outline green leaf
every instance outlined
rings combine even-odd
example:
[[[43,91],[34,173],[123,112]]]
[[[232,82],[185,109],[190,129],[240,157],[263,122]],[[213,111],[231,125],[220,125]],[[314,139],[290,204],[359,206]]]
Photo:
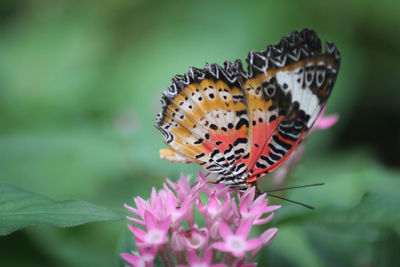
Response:
[[[110,220],[116,220],[122,218],[117,214],[81,200],[76,200],[56,201],[46,197],[11,185],[0,183],[0,235],[6,235],[12,232],[27,226],[32,225],[40,224],[64,227],[74,226],[90,222]]]
[[[270,247],[266,249],[271,254],[261,254],[260,258],[262,266],[266,266],[267,261],[269,266],[324,266],[316,253],[312,248],[305,234],[301,229],[301,228],[295,225],[286,225],[279,228],[278,235]]]

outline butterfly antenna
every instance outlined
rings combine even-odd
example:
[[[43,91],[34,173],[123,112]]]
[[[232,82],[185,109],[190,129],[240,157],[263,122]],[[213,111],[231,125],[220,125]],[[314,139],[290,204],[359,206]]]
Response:
[[[262,192],[259,191],[259,193],[267,193],[267,195],[273,197],[290,202],[307,208],[313,210],[314,210],[314,207],[311,206],[300,202],[288,199],[287,198],[271,194],[269,193],[272,192],[282,191],[286,190],[298,188],[303,188],[307,187],[320,186],[324,185],[325,183],[322,182],[320,183],[311,184],[298,186],[289,187],[274,189],[269,190]]]
[[[286,198],[271,194],[269,194],[267,195],[273,197],[283,200],[299,205],[309,209],[314,210],[314,207],[308,205],[303,203],[292,200]]]
[[[311,184],[305,185],[297,186],[281,188],[268,190],[263,192],[267,193],[281,191],[292,189],[299,188],[311,187],[316,186],[321,186],[325,184],[326,183],[322,182],[320,183]]]

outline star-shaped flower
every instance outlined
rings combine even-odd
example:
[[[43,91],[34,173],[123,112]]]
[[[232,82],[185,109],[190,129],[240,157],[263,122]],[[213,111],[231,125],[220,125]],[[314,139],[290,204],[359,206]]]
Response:
[[[219,228],[221,237],[224,239],[224,242],[217,242],[213,244],[213,248],[224,252],[228,252],[232,253],[235,257],[240,257],[244,256],[245,252],[255,249],[259,248],[262,244],[262,238],[256,238],[248,240],[247,239],[253,223],[250,218],[243,221],[237,229],[236,233],[233,233],[229,225],[222,221],[221,220]]]

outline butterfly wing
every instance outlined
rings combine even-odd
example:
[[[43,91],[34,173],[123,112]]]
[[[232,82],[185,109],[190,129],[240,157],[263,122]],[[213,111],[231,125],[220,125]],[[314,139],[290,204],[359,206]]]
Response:
[[[192,162],[200,165],[210,172],[220,174],[218,176],[232,179],[245,171],[249,155],[248,147],[249,129],[249,123],[247,113],[247,105],[241,85],[243,71],[240,60],[234,63],[226,62],[224,68],[215,64],[206,64],[205,69],[190,68],[188,73],[182,76],[174,76],[172,85],[164,93],[162,99],[163,109],[157,118],[157,126],[165,136],[164,142],[171,148],[160,150],[160,156],[171,161],[180,162]]]
[[[340,62],[340,55],[336,47],[330,43],[326,43],[326,52],[322,53],[320,40],[314,31],[305,29],[300,32],[294,32],[288,37],[284,37],[279,44],[270,46],[263,52],[251,52],[247,59],[249,66],[249,78],[243,86],[245,92],[252,92],[249,88],[260,88],[257,100],[253,101],[257,104],[248,103],[252,110],[249,117],[253,122],[250,157],[248,169],[249,175],[248,182],[253,182],[258,178],[272,171],[282,163],[294,150],[302,139],[306,131],[310,129],[325,105],[335,82]],[[251,101],[252,97],[247,97]]]
[[[292,153],[305,134],[312,126],[325,105],[335,82],[340,62],[340,55],[336,47],[330,43],[326,43],[326,48],[323,54],[320,40],[313,30],[305,29],[300,32],[293,32],[289,37],[285,37],[276,45],[272,45],[262,52],[250,52],[247,58],[248,66],[248,73],[243,72],[241,61],[236,59],[235,63],[226,62],[224,67],[207,63],[204,69],[190,68],[188,73],[182,76],[174,76],[172,85],[164,93],[162,99],[163,111],[157,115],[157,126],[165,136],[164,141],[170,148],[160,150],[160,157],[175,162],[197,163],[210,172],[217,174],[217,181],[233,186],[251,183],[275,169]]]

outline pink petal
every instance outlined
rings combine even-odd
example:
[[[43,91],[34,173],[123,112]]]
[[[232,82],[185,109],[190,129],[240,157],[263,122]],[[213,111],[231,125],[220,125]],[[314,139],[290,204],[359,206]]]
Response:
[[[155,219],[153,214],[150,212],[146,210],[144,214],[144,222],[145,220],[147,230],[149,230],[157,227],[158,225]]]
[[[143,261],[151,263],[154,261],[156,253],[156,247],[154,246],[147,247],[142,247],[138,246],[138,249],[140,254]]]
[[[138,209],[136,209],[126,204],[124,204],[124,207],[130,212],[136,215],[140,216],[140,212],[139,214]]]
[[[227,238],[233,235],[233,233],[228,224],[227,224],[223,221],[221,221],[219,227],[219,231],[222,238],[226,240],[226,238]]]
[[[174,189],[176,192],[177,187],[176,189],[177,184],[173,182],[169,179],[167,178],[166,180],[170,187]]]
[[[176,209],[178,205],[178,202],[176,197],[172,191],[167,188],[165,184],[163,185],[166,187],[165,192],[167,193],[166,198],[166,200],[164,204],[167,209]]]
[[[239,208],[241,214],[247,214],[248,212],[247,199],[248,201],[248,195],[244,195],[246,196],[240,201]]]
[[[144,241],[146,236],[146,232],[139,228],[135,227],[131,225],[128,225],[128,228],[134,235],[136,237],[142,241]]]
[[[141,262],[141,258],[138,256],[127,253],[122,253],[120,254],[123,259],[129,263],[135,266],[136,266]]]
[[[254,201],[252,205],[252,206],[256,206],[260,205],[267,206],[268,202],[268,199],[266,199],[267,194],[265,193],[263,193],[263,194],[257,197]]]
[[[273,240],[277,234],[278,230],[277,228],[271,228],[267,230],[261,235],[261,237],[263,241],[263,245],[265,246],[270,244]]]
[[[276,210],[282,207],[279,205],[272,205],[270,206],[269,206],[265,209],[264,213],[268,213]]]
[[[204,253],[202,258],[202,262],[205,263],[209,264],[210,266],[212,259],[212,250],[211,248],[207,248]]]
[[[201,249],[207,246],[209,237],[208,230],[207,228],[200,228],[201,232],[197,229],[197,225],[196,228],[191,229],[188,236],[187,234],[185,237],[185,242],[186,248],[195,250]]]
[[[173,250],[178,251],[183,251],[185,248],[185,238],[181,231],[175,231],[172,235],[171,241],[171,245],[173,249]]]
[[[198,257],[196,252],[194,251],[196,250],[189,250],[188,253],[188,260],[190,265],[197,264],[197,263],[201,263],[201,262]]]
[[[155,203],[157,199],[157,192],[155,188],[156,187],[152,187],[152,190],[150,200],[151,203]]]
[[[330,128],[331,127],[335,124],[336,124],[339,119],[339,116],[336,114],[331,114],[333,115],[325,116],[319,119],[316,123],[315,128],[317,129],[321,129],[321,130]]]
[[[171,216],[168,216],[162,223],[159,227],[159,229],[165,232],[166,233],[167,233],[171,223]]]
[[[202,203],[200,199],[199,199],[196,201],[197,207],[199,211],[206,220],[209,217],[205,207]]]
[[[207,209],[209,216],[210,214],[212,219],[213,218],[219,213],[220,209],[220,205],[219,201],[215,198],[215,194],[212,194],[207,204]]]
[[[247,241],[246,242],[246,250],[251,250],[262,247],[263,243],[263,240],[260,238],[253,238],[255,239],[251,239]]]
[[[229,248],[227,247],[225,242],[217,242],[213,244],[212,243],[212,248],[214,248],[221,251],[226,252],[230,252]]]
[[[237,229],[236,235],[241,237],[246,240],[250,232],[252,226],[253,220],[250,218],[246,219],[239,225],[238,231]]]
[[[241,257],[245,256],[245,252],[243,251],[228,251],[230,252],[236,257]]]
[[[178,181],[178,184],[183,190],[184,191],[188,193],[189,193],[191,188],[189,179],[187,178],[181,173],[180,178]]]
[[[140,220],[139,219],[127,216],[126,219],[130,221],[139,225],[145,226],[143,225],[145,225],[144,221]]]
[[[213,222],[210,228],[210,236],[214,239],[218,239],[222,236],[220,236],[219,226],[220,222],[219,220],[214,222]]]
[[[199,169],[198,176],[202,181],[206,181],[207,180],[205,174],[200,170]]]
[[[246,194],[249,200],[250,199],[251,201],[255,199],[255,187],[251,187]]]
[[[275,214],[273,213],[270,214],[270,215],[264,218],[258,219],[254,221],[254,225],[262,225],[268,222],[273,218]]]

